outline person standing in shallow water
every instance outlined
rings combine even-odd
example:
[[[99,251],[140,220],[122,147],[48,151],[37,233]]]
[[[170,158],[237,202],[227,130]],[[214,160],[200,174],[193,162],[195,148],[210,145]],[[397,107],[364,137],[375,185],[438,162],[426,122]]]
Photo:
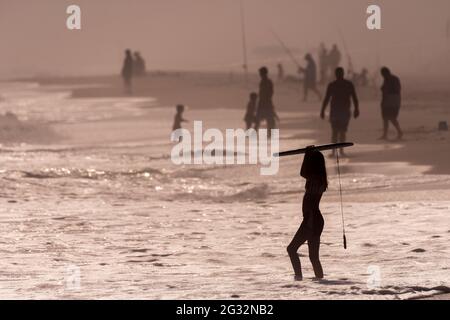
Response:
[[[250,99],[247,105],[246,113],[244,119],[244,120],[246,124],[246,130],[248,130],[252,128],[253,124],[255,121],[255,113],[257,102],[258,97],[257,93],[253,92],[250,95]]]
[[[295,275],[295,280],[300,281],[303,277],[300,260],[298,254],[298,250],[303,243],[308,242],[309,257],[313,267],[316,279],[323,279],[323,269],[319,257],[320,239],[324,226],[324,220],[320,211],[319,206],[322,195],[326,190],[328,186],[326,169],[324,155],[319,151],[311,147],[305,154],[300,173],[300,175],[306,179],[305,192],[303,199],[302,209],[303,213],[303,220],[299,228],[287,249]]]
[[[259,73],[261,78],[259,89],[259,97],[257,110],[256,114],[255,125],[255,130],[259,129],[261,121],[265,120],[267,124],[268,134],[270,137],[271,129],[275,129],[275,124],[276,114],[274,108],[272,99],[274,94],[273,82],[269,79],[268,74],[268,70],[265,66],[259,69]]]
[[[174,118],[174,122],[172,128],[173,131],[177,130],[182,128],[182,124],[183,122],[187,122],[189,121],[183,118],[183,114],[185,109],[184,105],[180,104],[176,106],[176,113]],[[182,141],[183,139],[182,135],[181,137],[180,135],[179,141]]]
[[[128,95],[132,93],[132,87],[133,67],[133,59],[132,55],[131,50],[127,49],[125,52],[125,57],[121,73],[124,83],[125,91]]]
[[[354,85],[351,81],[344,79],[344,69],[340,67],[335,70],[336,80],[330,83],[327,89],[326,96],[323,103],[320,116],[324,120],[326,107],[330,102],[330,122],[332,130],[332,138],[331,136],[332,143],[345,142],[346,140],[346,134],[351,116],[351,100],[353,100],[354,108],[354,112],[353,114],[355,119],[359,117],[359,104]],[[340,149],[340,155],[345,156],[343,149]],[[337,152],[333,149],[332,157]]]
[[[389,122],[391,122],[397,131],[397,139],[400,140],[403,135],[398,119],[401,103],[401,84],[399,78],[391,73],[391,71],[386,67],[381,68],[381,74],[384,78],[384,82],[381,89],[382,93],[382,99],[381,106],[383,122],[383,134],[380,138],[380,140],[386,140],[388,134]]]
[[[305,57],[306,62],[307,60],[307,64],[306,68],[299,68],[299,73],[304,73],[304,100],[302,101],[306,102],[307,101],[308,93],[309,90],[313,91],[321,101],[322,97],[318,89],[317,88],[317,69],[316,64],[311,54],[306,54]]]

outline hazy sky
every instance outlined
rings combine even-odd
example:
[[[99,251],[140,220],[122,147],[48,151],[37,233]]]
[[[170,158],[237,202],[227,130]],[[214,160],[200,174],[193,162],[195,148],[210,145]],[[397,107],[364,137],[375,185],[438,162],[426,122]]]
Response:
[[[117,73],[120,69],[124,49],[129,47],[141,51],[150,69],[170,69],[237,70],[242,62],[242,47],[239,4],[239,0],[43,0],[36,1],[21,0],[0,0],[0,37],[2,44],[0,51],[0,77],[31,74]],[[285,60],[288,67],[293,66],[279,46],[270,30],[275,30],[286,43],[301,55],[308,51],[314,52],[321,40],[330,45],[335,42],[343,48],[343,41],[339,34],[341,29],[357,69],[365,65],[372,67],[377,64],[377,55],[381,63],[406,71],[442,70],[440,63],[444,62],[448,71],[450,41],[446,37],[446,25],[450,15],[450,0],[386,0],[382,1],[352,0],[243,0],[245,9],[249,62],[252,69],[263,63],[272,66],[279,60]],[[82,31],[70,31],[66,29],[66,7],[71,4],[79,4],[82,10]],[[382,31],[369,31],[366,27],[366,9],[369,4],[379,4],[382,9]]]

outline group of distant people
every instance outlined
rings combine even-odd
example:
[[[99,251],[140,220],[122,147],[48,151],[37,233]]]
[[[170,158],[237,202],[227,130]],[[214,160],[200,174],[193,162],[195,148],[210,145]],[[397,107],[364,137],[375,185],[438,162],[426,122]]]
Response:
[[[275,111],[275,108],[273,103],[274,87],[272,80],[268,76],[269,71],[267,67],[263,67],[259,69],[260,80],[259,89],[259,93],[254,92],[250,93],[250,96],[244,120],[245,121],[247,130],[253,128],[257,131],[264,120],[267,127],[269,137],[272,132],[270,131],[276,127],[276,121],[279,120],[278,116]]]
[[[359,102],[353,81],[345,79],[345,70],[341,67],[336,67],[334,71],[335,76],[335,80],[329,83],[327,88],[325,97],[322,104],[320,115],[322,119],[325,119],[325,112],[329,104],[330,106],[329,118],[331,127],[331,143],[345,142],[350,120],[352,116],[351,108],[352,102],[354,107],[353,116],[356,120],[360,115]],[[278,119],[272,99],[274,92],[274,88],[273,83],[268,76],[268,70],[265,66],[258,70],[261,78],[259,89],[259,94],[252,92],[247,107],[246,113],[244,119],[247,129],[254,127],[257,131],[262,121],[266,121],[268,130],[275,128],[275,124]],[[391,71],[386,67],[381,68],[381,74],[384,80],[382,87],[381,113],[383,121],[383,133],[380,139],[385,140],[388,138],[388,131],[390,122],[397,131],[397,139],[401,139],[403,135],[398,119],[401,103],[401,84],[399,78],[391,73]],[[301,71],[305,73],[305,98],[306,100],[308,90],[312,90],[321,98],[320,92],[318,91],[316,85],[315,64],[310,53],[305,56],[308,65]],[[345,156],[343,149],[340,149],[340,155]],[[332,156],[336,155],[334,150]]]
[[[319,100],[322,100],[322,96],[317,86],[325,84],[331,80],[331,74],[333,74],[340,64],[342,55],[337,45],[333,45],[332,49],[329,52],[322,42],[319,49],[319,68],[317,65],[311,53],[307,53],[304,58],[306,62],[306,67],[298,66],[298,74],[302,74],[303,90],[304,94],[303,99],[306,103],[309,91],[315,93]],[[349,70],[349,77],[354,84],[359,87],[365,87],[369,85],[369,73],[366,68],[362,68],[361,72],[358,73],[352,70]],[[277,64],[278,74],[278,80],[282,82],[285,78],[284,66],[280,63]],[[318,75],[320,72],[320,77],[318,80]]]
[[[360,116],[359,105],[354,83],[344,78],[344,68],[338,67],[335,71],[336,80],[330,83],[328,86],[325,98],[323,102],[320,117],[324,119],[327,106],[330,104],[330,121],[332,132],[331,139],[332,143],[345,142],[349,123],[351,118],[351,105],[353,101],[354,108],[353,115],[355,119]],[[383,133],[380,139],[387,140],[388,136],[389,122],[393,125],[397,131],[397,139],[401,139],[403,135],[398,119],[401,103],[401,84],[399,78],[393,74],[386,66],[381,69],[381,74],[384,80],[382,87],[381,113],[383,121]],[[340,150],[341,155],[345,155],[343,149]]]
[[[146,65],[145,61],[139,52],[137,51],[133,53],[129,48],[125,52],[125,57],[121,73],[124,83],[125,90],[127,94],[132,94],[132,77],[138,77],[146,75]]]
[[[342,55],[337,45],[335,44],[333,45],[331,50],[328,50],[325,45],[326,44],[321,43],[319,49],[319,55],[320,77],[320,83],[323,84],[327,83],[332,77],[333,73],[340,64],[341,63]]]
[[[320,118],[325,119],[325,110],[330,105],[329,119],[331,127],[331,143],[345,142],[351,117],[358,118],[360,114],[359,103],[355,86],[367,80],[367,70],[363,69],[362,74],[352,74],[350,80],[345,78],[345,70],[337,65],[334,70],[335,79],[328,84],[320,113]],[[251,91],[244,118],[246,129],[259,129],[262,122],[266,122],[269,136],[272,129],[276,129],[276,124],[279,119],[273,103],[274,85],[269,76],[269,71],[267,67],[260,67],[259,72],[260,80],[258,93]],[[401,103],[401,84],[399,78],[393,74],[387,67],[383,67],[380,72],[384,80],[382,87],[381,113],[383,121],[383,134],[379,139],[384,140],[388,139],[389,124],[393,125],[397,132],[397,139],[401,139],[403,135],[398,119]],[[304,73],[304,100],[306,100],[309,90],[314,91],[321,101],[322,97],[317,87],[317,70],[315,62],[311,54],[306,54],[305,59],[307,63],[305,68],[299,68],[299,72]],[[337,46],[333,46],[332,51],[327,55],[335,58],[328,58],[326,69],[340,62],[340,54]],[[185,107],[179,104],[175,118],[173,130],[181,128],[181,123],[186,121],[182,116]],[[278,74],[283,73],[282,66],[278,64]],[[127,52],[126,62],[130,57],[131,53]],[[343,149],[340,149],[340,155],[345,156]],[[326,72],[321,74],[321,78],[326,77]],[[352,102],[354,107],[353,113],[351,109]],[[336,151],[332,151],[334,157]]]
[[[359,104],[354,84],[350,81],[344,78],[344,68],[338,67],[335,71],[336,80],[332,82],[328,85],[326,96],[323,102],[321,112],[321,118],[325,119],[325,110],[330,103],[330,122],[332,131],[332,135],[331,139],[333,143],[345,142],[346,138],[346,134],[351,117],[351,103],[353,102],[354,108],[353,115],[355,119],[359,117]],[[387,140],[388,136],[389,122],[393,125],[397,131],[397,139],[400,139],[404,136],[398,120],[399,113],[401,105],[401,86],[400,79],[392,73],[386,66],[381,69],[381,74],[384,80],[382,87],[381,113],[383,121],[383,133],[379,140]],[[343,148],[339,152],[344,155]]]

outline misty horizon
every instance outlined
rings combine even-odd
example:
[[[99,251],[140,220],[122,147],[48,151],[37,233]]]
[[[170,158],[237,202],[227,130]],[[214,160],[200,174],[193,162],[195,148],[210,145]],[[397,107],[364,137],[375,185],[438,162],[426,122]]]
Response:
[[[5,62],[0,67],[0,78],[43,75],[87,75],[119,73],[124,50],[128,48],[141,52],[146,60],[149,70],[188,70],[236,72],[241,71],[243,62],[242,38],[239,0],[210,0],[130,1],[80,0],[75,2],[82,8],[82,30],[70,31],[65,27],[66,9],[73,1],[58,1],[44,0],[34,4],[25,1],[0,0],[0,34],[6,46],[0,52],[0,59]],[[347,1],[345,8],[331,1],[319,1],[271,0],[262,2],[255,0],[244,0],[246,34],[248,49],[248,63],[250,72],[255,72],[260,65],[265,64],[272,68],[279,62],[285,63],[288,73],[295,73],[295,66],[272,34],[273,29],[291,49],[302,64],[304,54],[310,52],[317,58],[317,48],[322,41],[329,47],[336,42],[343,53],[343,66],[347,67],[347,49],[356,70],[367,67],[371,70],[385,64],[403,73],[411,74],[422,73],[445,75],[450,74],[448,65],[450,42],[446,29],[449,17],[450,3],[444,0],[434,1],[432,7],[423,0],[405,1]],[[382,7],[382,31],[369,31],[365,25],[367,6],[374,3]]]

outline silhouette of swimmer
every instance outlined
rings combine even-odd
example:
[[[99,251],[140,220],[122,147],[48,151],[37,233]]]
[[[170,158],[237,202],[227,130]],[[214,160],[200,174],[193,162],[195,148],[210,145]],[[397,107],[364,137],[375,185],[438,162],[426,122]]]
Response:
[[[132,92],[132,86],[133,66],[133,60],[131,52],[128,48],[125,52],[125,57],[121,73],[122,77],[124,81],[125,91],[126,93],[131,94]]]
[[[138,76],[142,76],[146,74],[146,65],[145,61],[142,57],[139,52],[135,52],[134,55],[133,67],[133,71],[134,75]]]
[[[257,108],[255,123],[255,130],[259,129],[261,121],[265,120],[267,124],[268,133],[269,137],[272,131],[270,130],[275,128],[275,120],[277,117],[275,112],[273,103],[272,99],[274,94],[273,82],[269,79],[268,74],[268,70],[265,66],[259,69],[259,72],[261,79],[259,87],[259,98]]]
[[[300,173],[300,175],[306,179],[305,192],[303,199],[302,209],[303,213],[303,220],[299,228],[287,249],[295,274],[295,280],[302,280],[303,278],[300,260],[297,252],[301,245],[308,241],[309,257],[315,273],[315,277],[319,279],[323,278],[323,270],[319,259],[320,239],[324,225],[324,220],[320,211],[319,206],[322,195],[326,190],[328,186],[326,169],[324,155],[314,147],[310,147],[305,154]]]
[[[179,104],[179,105],[176,106],[176,114],[174,118],[174,121],[172,129],[174,131],[182,128],[181,124],[183,123],[181,122],[187,122],[189,121],[183,118],[184,109],[185,109],[184,105]]]
[[[253,124],[255,121],[255,114],[257,103],[258,96],[257,93],[253,92],[250,95],[250,99],[247,105],[246,113],[244,119],[244,120],[246,124],[246,128],[247,130],[251,128],[252,128]]]
[[[316,64],[312,56],[309,53],[305,55],[305,60],[307,61],[307,65],[306,68],[299,68],[299,72],[304,74],[304,101],[307,101],[308,91],[311,90],[316,93],[320,100],[322,99],[321,95],[317,88],[317,69]]]
[[[389,124],[390,121],[397,130],[397,139],[401,139],[403,135],[398,119],[400,109],[401,105],[401,85],[400,80],[397,76],[393,75],[387,67],[383,67],[381,70],[381,74],[384,78],[384,82],[381,89],[382,93],[382,98],[381,107],[383,122],[383,134],[380,138],[381,141],[387,139]]]
[[[324,120],[326,107],[331,101],[330,114],[330,122],[332,130],[332,138],[331,136],[332,143],[345,142],[346,140],[346,134],[351,116],[351,100],[353,100],[354,108],[354,118],[359,118],[359,104],[355,88],[352,82],[344,79],[344,69],[339,67],[335,70],[336,80],[330,83],[328,86],[325,99],[324,99],[320,116]],[[343,149],[340,150],[341,155],[345,156]],[[332,155],[335,155],[336,150],[333,150]]]

